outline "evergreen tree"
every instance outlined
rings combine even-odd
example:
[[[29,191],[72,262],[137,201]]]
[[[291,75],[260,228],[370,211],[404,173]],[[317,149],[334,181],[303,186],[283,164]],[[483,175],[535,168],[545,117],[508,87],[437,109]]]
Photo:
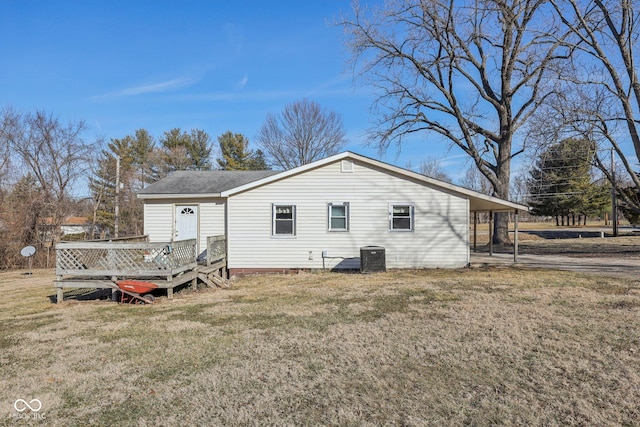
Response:
[[[93,218],[92,222],[94,230],[98,229],[107,230],[111,236],[115,227],[115,215],[116,193],[118,194],[119,217],[118,226],[120,235],[137,235],[142,233],[142,202],[136,198],[136,192],[157,177],[158,165],[154,164],[152,160],[155,149],[154,141],[146,130],[140,129],[133,135],[128,135],[119,139],[113,139],[107,144],[107,148],[101,152],[96,171],[90,179],[89,185],[94,204]],[[120,183],[120,191],[116,192],[116,180]],[[120,164],[118,169],[118,158]],[[119,177],[116,176],[119,171]]]
[[[594,184],[591,171],[594,154],[594,145],[589,141],[573,139],[568,139],[552,145],[543,152],[530,173],[528,184],[530,196],[529,201],[533,215],[555,216],[557,221],[559,217],[566,217],[578,215],[588,216],[602,213],[608,204],[607,188]]]
[[[91,238],[97,238],[99,229],[112,234],[114,226],[116,167],[116,158],[114,154],[104,149],[101,153],[97,162],[97,167],[89,180],[89,188],[91,193],[93,204],[92,227]]]
[[[163,154],[164,166],[163,175],[178,170],[210,170],[212,167],[210,156],[211,157],[212,146],[210,137],[205,131],[197,129],[193,129],[188,133],[177,128],[165,132],[159,140]]]
[[[157,149],[155,142],[152,136],[144,129],[139,129],[135,131],[135,135],[132,142],[130,154],[132,158],[132,165],[137,168],[139,176],[138,180],[140,189],[144,188],[145,185],[153,182],[159,179],[159,166],[156,160],[157,156],[153,156]]]
[[[211,137],[204,130],[196,129],[191,129],[189,136],[189,155],[193,163],[191,169],[198,170],[208,170],[212,169],[211,157],[212,147]]]
[[[267,163],[264,152],[258,148],[253,154],[251,161],[250,159],[249,168],[251,170],[270,170],[271,168]]]
[[[248,149],[249,141],[243,134],[235,134],[228,130],[218,138],[222,157],[217,160],[219,167],[223,170],[267,170],[269,168],[264,157],[264,153],[260,150],[253,151]]]

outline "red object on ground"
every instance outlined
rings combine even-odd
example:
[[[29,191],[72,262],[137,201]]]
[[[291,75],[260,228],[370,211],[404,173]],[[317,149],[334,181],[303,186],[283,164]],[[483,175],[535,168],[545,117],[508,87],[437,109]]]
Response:
[[[130,280],[124,280],[116,282],[116,283],[119,288],[123,290],[139,294],[143,294],[148,293],[158,288],[156,284],[150,282]]]
[[[131,280],[124,280],[120,281],[117,281],[116,284],[120,290],[121,295],[120,302],[123,303],[133,303],[144,304],[146,303],[151,304],[155,302],[155,298],[150,292],[158,288],[156,284],[150,282]]]
[[[122,292],[122,297],[120,298],[120,302],[125,302],[125,300],[129,300],[129,302],[142,301],[147,303],[152,302],[156,298],[146,298],[141,295],[151,292],[159,286],[150,282],[144,282],[140,280],[121,280],[115,283]],[[129,296],[130,298],[126,298],[125,294]]]

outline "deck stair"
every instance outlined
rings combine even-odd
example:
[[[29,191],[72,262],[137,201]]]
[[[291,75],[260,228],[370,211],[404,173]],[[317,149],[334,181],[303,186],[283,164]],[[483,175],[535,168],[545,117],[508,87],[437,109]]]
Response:
[[[216,288],[230,288],[229,282],[221,273],[221,265],[211,265],[209,266],[200,266],[196,267],[198,279],[204,283],[209,287]]]

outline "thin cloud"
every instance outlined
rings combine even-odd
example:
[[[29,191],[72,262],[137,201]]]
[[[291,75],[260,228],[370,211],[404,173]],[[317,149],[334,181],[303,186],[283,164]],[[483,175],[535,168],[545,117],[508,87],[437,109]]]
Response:
[[[95,97],[97,99],[135,96],[153,93],[164,92],[187,87],[197,82],[197,79],[189,78],[180,78],[157,83],[150,84],[131,87]]]
[[[248,75],[246,75],[239,81],[238,85],[240,89],[244,88],[247,85],[248,81],[249,80]]]
[[[238,92],[223,92],[205,93],[182,95],[178,95],[179,99],[198,101],[265,101],[283,99],[290,99],[301,96],[305,92],[294,90],[290,90],[276,91]]]
[[[343,88],[341,89],[317,91],[315,90],[301,89],[262,91],[250,91],[218,92],[191,94],[177,95],[179,99],[195,101],[259,101],[282,100],[289,102],[296,99],[307,97],[323,99],[322,98],[338,96],[348,96],[350,97],[363,95],[360,93],[354,93],[351,89]]]

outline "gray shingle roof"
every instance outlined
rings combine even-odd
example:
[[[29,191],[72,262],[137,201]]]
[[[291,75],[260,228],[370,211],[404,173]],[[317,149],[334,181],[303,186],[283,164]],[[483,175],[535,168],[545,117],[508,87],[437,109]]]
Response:
[[[279,171],[217,171],[177,171],[143,189],[138,193],[139,195],[188,194],[198,195],[207,194],[218,194],[224,191],[243,185],[247,184],[278,173]]]

